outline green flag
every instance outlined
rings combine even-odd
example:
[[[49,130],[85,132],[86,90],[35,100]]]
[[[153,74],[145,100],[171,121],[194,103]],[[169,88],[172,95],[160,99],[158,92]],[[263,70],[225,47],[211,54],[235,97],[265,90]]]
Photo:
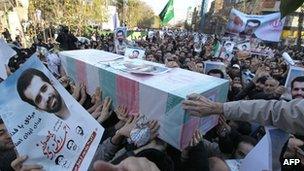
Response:
[[[213,52],[213,56],[215,57],[219,57],[221,52],[222,46],[220,42],[218,40],[215,45],[214,43],[212,50]]]
[[[159,16],[161,20],[162,24],[167,24],[174,16],[174,11],[173,0],[169,0],[168,2],[162,11],[159,15]]]

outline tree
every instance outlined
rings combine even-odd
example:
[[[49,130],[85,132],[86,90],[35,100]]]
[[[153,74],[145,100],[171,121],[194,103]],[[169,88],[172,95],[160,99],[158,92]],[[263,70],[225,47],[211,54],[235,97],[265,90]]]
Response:
[[[127,24],[128,27],[155,27],[155,26],[159,27],[159,19],[156,18],[156,16],[150,6],[143,2],[138,0],[117,0],[111,3],[117,7],[117,8],[119,19]]]
[[[282,18],[292,13],[298,9],[304,2],[304,0],[281,0],[280,10],[282,14]]]
[[[30,0],[29,11],[31,20],[35,20],[35,16],[36,10],[41,10],[42,18],[45,23],[49,23],[57,25],[66,25],[74,29],[81,28],[90,24],[99,24],[107,20],[107,11],[106,4],[107,0],[93,0],[89,1],[83,0],[47,0],[49,1],[41,0]]]
[[[302,44],[302,35],[303,27],[304,11],[304,7],[303,4],[300,8],[299,16],[298,17],[298,28],[297,43],[297,47],[300,48]]]

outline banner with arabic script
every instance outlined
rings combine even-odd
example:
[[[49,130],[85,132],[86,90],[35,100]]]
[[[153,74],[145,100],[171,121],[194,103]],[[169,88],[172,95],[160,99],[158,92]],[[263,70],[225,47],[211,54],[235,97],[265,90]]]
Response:
[[[227,26],[227,32],[233,34],[247,36],[251,37],[258,38],[265,41],[278,42],[280,41],[281,32],[282,32],[285,20],[285,18],[281,19],[281,15],[279,12],[266,15],[249,15],[241,12],[235,9],[232,9],[230,14],[229,19]]]
[[[31,57],[22,67],[0,84],[0,113],[6,127],[13,141],[19,155],[25,155],[29,156],[26,163],[43,165],[44,170],[87,170],[90,164],[99,143],[104,130],[100,125],[61,85],[52,75],[42,63],[35,57]]]

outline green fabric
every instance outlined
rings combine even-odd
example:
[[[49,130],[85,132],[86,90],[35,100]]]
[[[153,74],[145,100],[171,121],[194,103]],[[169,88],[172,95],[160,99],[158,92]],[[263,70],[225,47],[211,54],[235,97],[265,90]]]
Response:
[[[165,7],[159,15],[159,16],[161,20],[161,22],[163,25],[168,23],[174,16],[174,11],[173,0],[169,0]]]
[[[219,57],[221,49],[221,45],[219,41],[217,41],[217,42],[213,47],[213,56],[215,57]]]

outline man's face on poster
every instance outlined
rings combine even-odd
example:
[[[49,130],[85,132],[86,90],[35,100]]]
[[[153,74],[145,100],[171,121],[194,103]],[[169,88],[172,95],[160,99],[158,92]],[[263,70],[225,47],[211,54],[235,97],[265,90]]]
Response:
[[[231,45],[231,43],[226,43],[226,45],[225,45],[227,49],[230,49]]]
[[[64,167],[68,167],[68,163],[69,164],[67,160],[65,159],[63,155],[59,155],[61,156],[58,156],[56,160],[57,160],[56,163],[58,165]]]
[[[247,49],[247,45],[243,44],[245,45],[242,45],[242,51],[246,51]]]
[[[225,59],[229,59],[229,54],[226,54],[225,57]]]
[[[245,31],[244,31],[246,35],[252,35],[255,31],[260,25],[261,24],[257,21],[248,21],[247,25],[246,23]]]
[[[133,58],[138,58],[139,54],[139,52],[137,51],[133,51],[132,54]]]
[[[76,133],[82,136],[84,133],[83,134],[83,129],[79,126],[77,126],[76,129]]]
[[[27,98],[33,101],[37,108],[50,113],[54,113],[59,112],[62,106],[62,99],[58,92],[57,91],[50,83],[43,81],[40,77],[35,75],[32,79],[30,85],[25,89],[24,94]]]
[[[77,150],[77,146],[74,141],[75,140],[69,140],[67,144],[67,148],[70,150],[76,151]]]

